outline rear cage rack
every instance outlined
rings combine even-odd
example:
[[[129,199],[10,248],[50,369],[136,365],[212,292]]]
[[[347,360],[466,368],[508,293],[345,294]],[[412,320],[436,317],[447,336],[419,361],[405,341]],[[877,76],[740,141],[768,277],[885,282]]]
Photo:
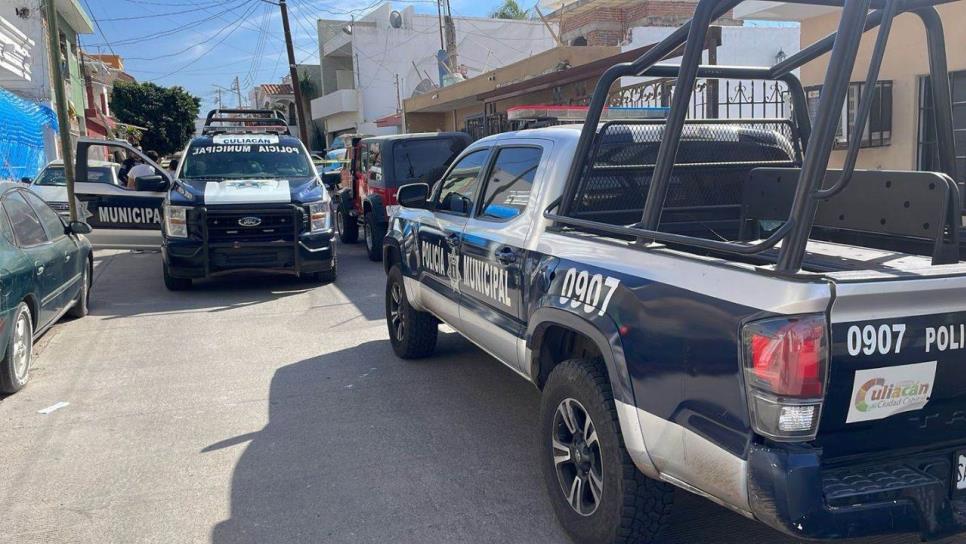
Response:
[[[289,136],[291,135],[287,121],[282,113],[276,110],[266,109],[213,109],[207,115],[201,135],[226,134],[258,134],[271,133]]]
[[[861,131],[869,118],[875,87],[894,17],[904,13],[916,14],[925,27],[940,169],[940,173],[889,173],[898,179],[906,174],[931,191],[938,186],[944,197],[935,199],[939,221],[922,224],[916,234],[934,239],[932,261],[934,265],[958,262],[962,204],[957,179],[950,88],[943,26],[935,6],[953,0],[793,0],[788,3],[842,7],[838,30],[770,67],[741,67],[700,65],[704,41],[711,24],[744,0],[699,0],[693,18],[632,62],[614,65],[601,76],[593,94],[562,196],[543,212],[556,226],[628,237],[643,245],[666,243],[735,255],[754,256],[779,247],[775,272],[790,275],[800,272],[819,204],[845,191],[853,180],[861,139],[855,131]],[[762,119],[728,120],[685,120],[697,78],[767,80],[786,84],[793,107],[791,123],[802,148],[797,158],[801,168],[784,174],[798,174],[793,197],[785,222],[764,239],[753,242],[714,240],[659,230],[685,125],[732,122],[760,123]],[[624,226],[573,217],[579,190],[594,168],[600,144],[610,123],[598,127],[612,85],[623,76],[677,77],[677,83],[652,171],[640,221]],[[878,32],[858,108],[842,172],[827,169],[851,75],[863,33],[878,27]],[[831,51],[814,125],[810,121],[804,88],[793,71]],[[684,45],[680,66],[657,64]],[[629,127],[643,122],[622,122]]]

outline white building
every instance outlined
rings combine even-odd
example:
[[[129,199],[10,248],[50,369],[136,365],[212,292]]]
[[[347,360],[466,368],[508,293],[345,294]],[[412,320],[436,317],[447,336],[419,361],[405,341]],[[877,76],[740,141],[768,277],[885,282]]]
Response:
[[[392,4],[386,2],[360,19],[353,21],[320,20],[318,24],[322,72],[322,96],[311,102],[312,119],[325,122],[328,139],[342,133],[389,134],[399,132],[398,114],[401,108],[401,100],[439,84],[439,69],[436,55],[441,45],[439,18],[434,15],[417,14],[411,6],[401,10],[401,20],[396,28],[391,22]],[[469,78],[553,48],[556,44],[551,33],[541,21],[454,17],[457,63],[462,76]]]

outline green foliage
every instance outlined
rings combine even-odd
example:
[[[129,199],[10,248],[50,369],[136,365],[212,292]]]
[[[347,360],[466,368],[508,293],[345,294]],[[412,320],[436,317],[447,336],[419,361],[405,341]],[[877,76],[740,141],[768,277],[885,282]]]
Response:
[[[504,0],[504,3],[498,8],[491,13],[491,18],[508,19],[523,20],[528,18],[528,10],[523,10],[515,0]]]
[[[195,131],[195,121],[198,116],[200,107],[200,99],[178,86],[167,88],[150,83],[133,83],[115,82],[111,99],[111,109],[114,115],[120,122],[147,128],[141,139],[141,145],[146,150],[154,150],[162,156],[183,150]]]

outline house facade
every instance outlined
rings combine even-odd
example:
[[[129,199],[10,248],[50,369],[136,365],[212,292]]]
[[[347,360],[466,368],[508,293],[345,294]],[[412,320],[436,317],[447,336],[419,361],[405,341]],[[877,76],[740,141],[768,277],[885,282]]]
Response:
[[[340,133],[391,134],[401,131],[400,113],[403,99],[440,86],[440,65],[436,56],[441,49],[442,33],[437,15],[418,14],[411,6],[395,10],[392,4],[385,3],[355,21],[337,20],[319,20],[318,25],[321,55],[321,96],[311,102],[312,118],[324,123],[328,141]],[[550,29],[540,21],[453,17],[456,69],[445,78],[444,84],[471,78],[499,67],[508,65],[555,47],[556,42]]]
[[[907,170],[916,169],[934,170],[939,169],[930,101],[928,56],[925,47],[926,37],[922,22],[914,14],[902,14],[895,19],[876,87],[874,102],[869,122],[862,132],[862,150],[858,158],[858,168]],[[958,171],[961,182],[966,175],[966,54],[966,34],[961,30],[966,21],[966,4],[956,2],[937,6],[945,31],[946,47],[951,81]],[[835,8],[776,2],[755,1],[742,4],[735,11],[737,17],[801,22],[801,44],[806,45],[836,31],[840,9]],[[852,75],[848,98],[843,109],[836,149],[832,154],[831,165],[839,168],[844,162],[849,135],[842,127],[851,127],[858,99],[861,93],[877,33],[874,29],[864,35]],[[828,54],[801,68],[801,78],[806,88],[810,105],[817,106],[828,62]]]

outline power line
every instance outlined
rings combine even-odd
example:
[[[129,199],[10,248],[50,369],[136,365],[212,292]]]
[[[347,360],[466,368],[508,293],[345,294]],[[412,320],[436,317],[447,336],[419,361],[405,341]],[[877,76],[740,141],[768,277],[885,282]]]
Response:
[[[196,6],[191,9],[164,13],[153,13],[146,15],[129,16],[109,18],[103,18],[102,21],[126,21],[144,19],[149,19],[159,17],[164,17],[204,11],[205,8]]]
[[[91,16],[96,28],[101,36],[104,40],[107,46],[113,55],[118,56],[106,35],[103,31],[101,27],[97,17],[95,16],[88,3],[87,0],[83,0],[84,5],[87,11]]]
[[[248,5],[255,0],[244,0],[243,4],[230,7],[209,17],[190,23],[170,28],[151,34],[121,40],[114,42],[114,45],[126,45],[141,44],[146,41],[165,37],[197,27],[224,14],[236,11]],[[230,0],[226,3],[236,3],[240,0]],[[93,44],[96,45],[104,45],[102,44]],[[222,5],[226,4],[223,1]]]

